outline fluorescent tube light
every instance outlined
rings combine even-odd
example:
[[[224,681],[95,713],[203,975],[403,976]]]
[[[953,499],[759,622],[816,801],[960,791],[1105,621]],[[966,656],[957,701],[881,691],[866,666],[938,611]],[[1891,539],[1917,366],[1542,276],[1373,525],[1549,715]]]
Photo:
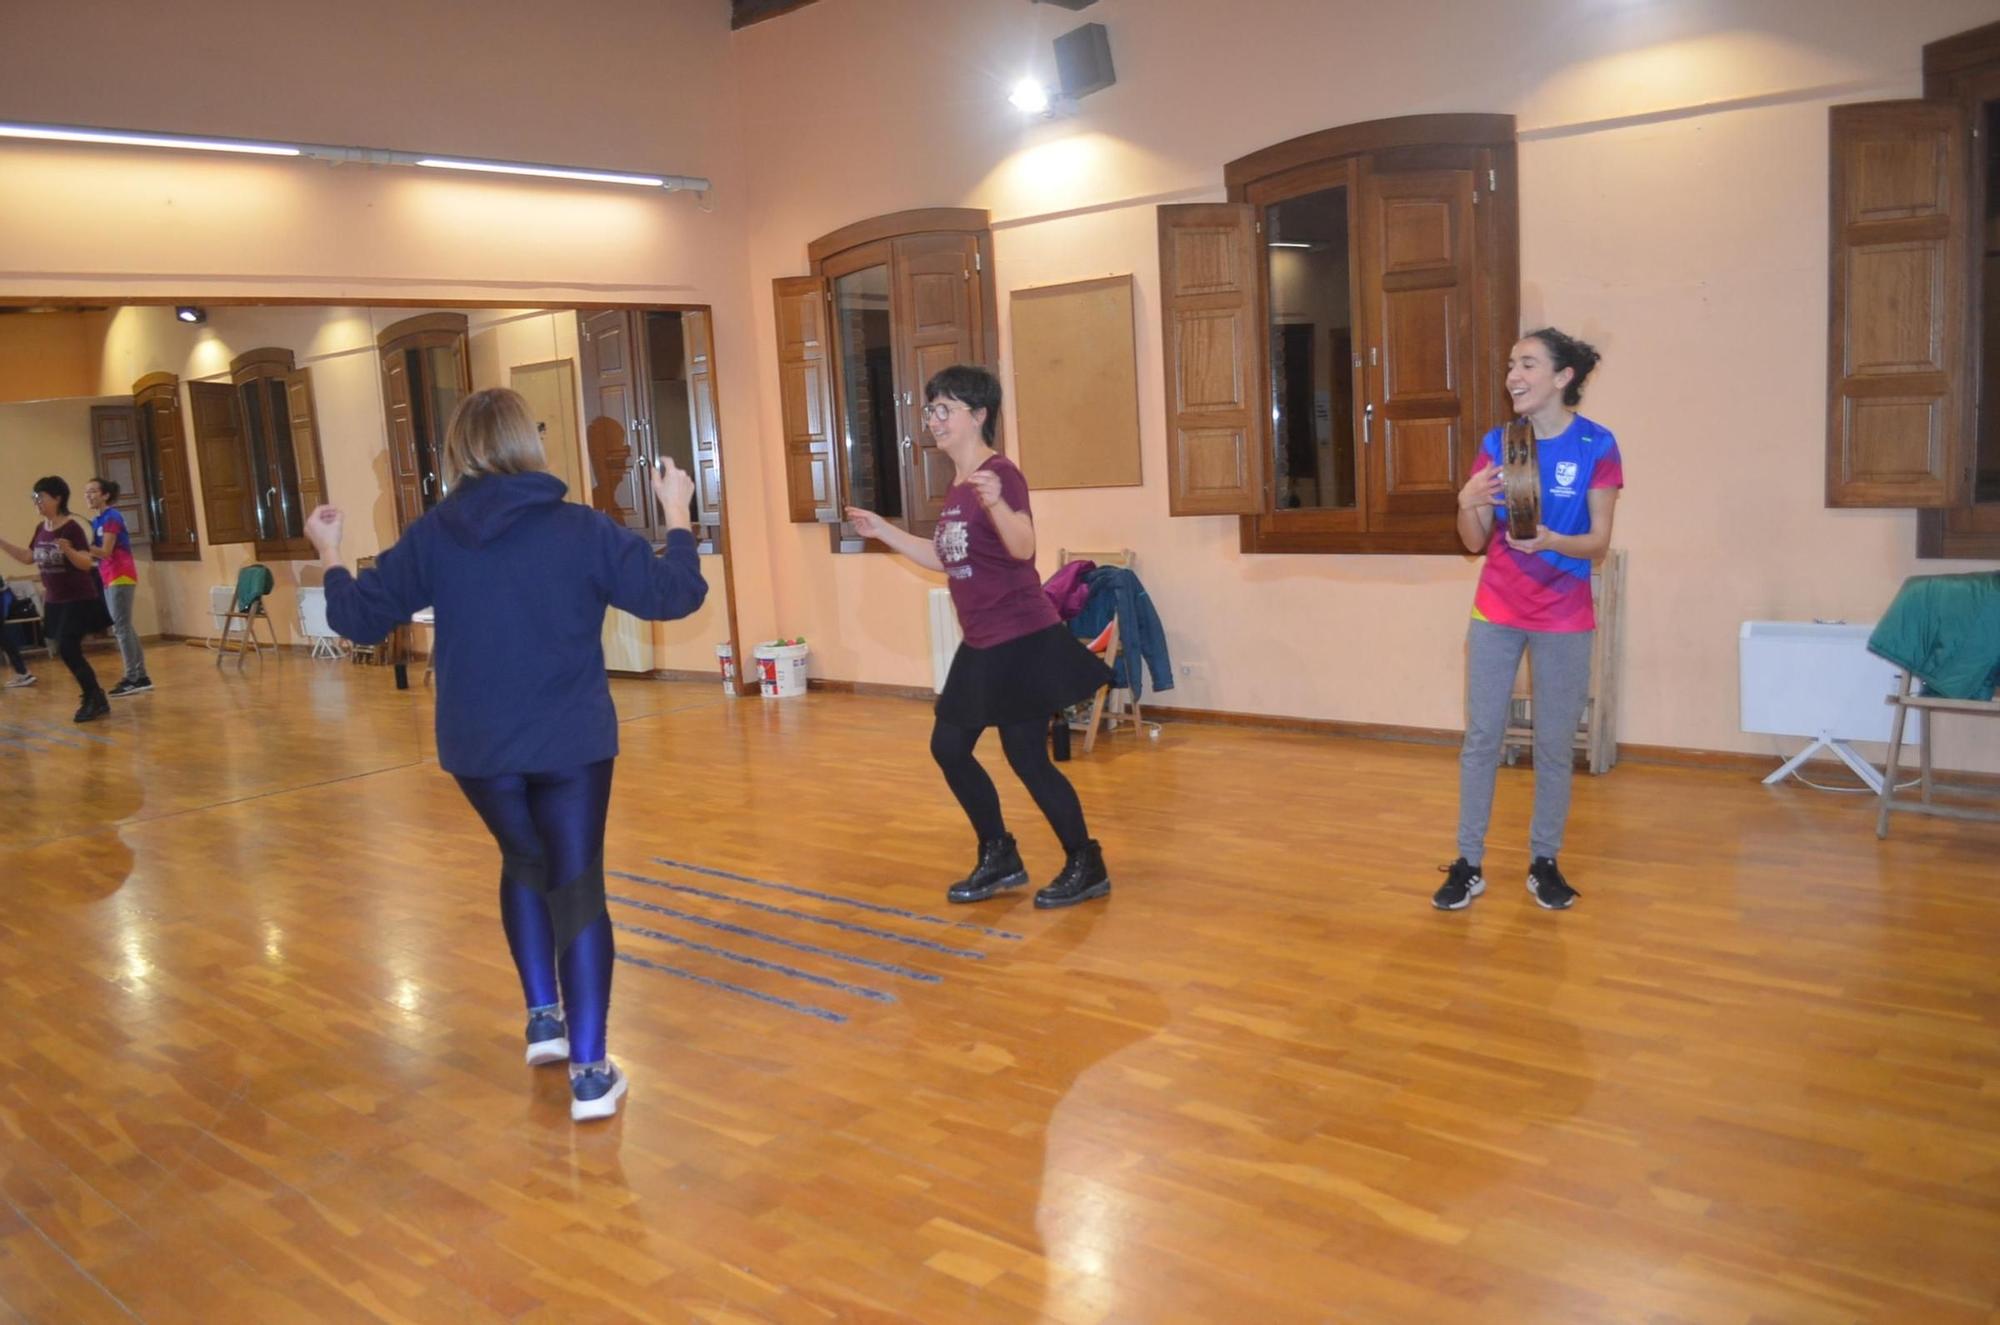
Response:
[[[0,123],[0,137],[236,153],[272,156],[300,156],[301,148],[282,144],[227,139],[158,134],[135,131],[109,130],[78,126],[48,125],[21,123]]]

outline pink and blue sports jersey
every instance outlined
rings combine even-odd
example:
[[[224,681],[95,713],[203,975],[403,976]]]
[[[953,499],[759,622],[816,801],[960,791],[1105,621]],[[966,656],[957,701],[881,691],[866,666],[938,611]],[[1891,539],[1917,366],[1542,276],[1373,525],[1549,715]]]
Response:
[[[105,586],[136,583],[136,565],[131,546],[128,527],[121,513],[114,507],[107,507],[93,519],[93,537],[105,553],[97,566]]]
[[[1590,588],[1591,562],[1549,550],[1528,554],[1517,552],[1506,543],[1507,509],[1502,505],[1495,508],[1495,520],[1475,596],[1474,618],[1513,628],[1547,632],[1580,632],[1594,629],[1595,620]],[[1588,534],[1591,524],[1587,493],[1596,488],[1623,488],[1622,462],[1616,441],[1610,430],[1579,414],[1560,435],[1536,443],[1542,486],[1542,524],[1555,534]],[[1502,460],[1503,428],[1496,427],[1485,435],[1471,471],[1483,464],[1498,466]]]

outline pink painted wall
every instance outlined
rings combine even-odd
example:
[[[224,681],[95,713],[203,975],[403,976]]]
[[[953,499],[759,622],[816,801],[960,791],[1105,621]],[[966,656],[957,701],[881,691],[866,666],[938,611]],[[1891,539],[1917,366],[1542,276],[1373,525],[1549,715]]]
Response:
[[[1007,290],[1117,272],[1136,275],[1144,488],[1045,494],[1038,506],[1045,560],[1063,543],[1135,546],[1180,660],[1200,666],[1172,695],[1185,706],[1446,728],[1456,725],[1460,642],[1475,566],[1458,558],[1242,557],[1230,520],[1166,518],[1154,204],[1219,197],[1223,161],[1301,132],[1396,114],[1468,110],[1513,112],[1522,130],[1523,313],[1597,338],[1608,357],[1587,406],[1622,435],[1631,485],[1618,529],[1632,566],[1621,731],[1630,742],[1765,751],[1773,742],[1736,732],[1736,624],[1751,617],[1873,616],[1917,563],[1910,514],[1825,511],[1820,499],[1825,321],[1825,105],[1915,92],[1921,43],[1992,19],[1990,0],[1846,0],[1753,6],[1716,0],[1522,0],[1500,7],[1422,0],[1389,7],[1352,0],[1102,0],[1081,16],[1016,0],[827,0],[731,36],[723,4],[608,0],[587,16],[522,1],[181,6],[144,25],[110,0],[11,11],[0,55],[0,115],[648,168],[714,178],[709,212],[690,199],[370,169],[8,144],[0,148],[0,292],[122,298],[136,294],[302,296],[323,300],[685,301],[712,304],[743,641],[805,633],[820,676],[926,684],[923,576],[880,557],[833,557],[821,529],[784,524],[770,278],[804,271],[807,240],[855,220],[912,206],[979,206],[994,212],[1004,374]],[[1049,72],[1048,41],[1082,17],[1108,25],[1121,80],[1067,120],[1023,126],[1003,101],[1024,66]],[[2000,736],[1945,733],[1943,763],[2000,770]],[[284,67],[260,73],[254,58],[274,30],[297,39]]]
[[[1133,546],[1179,662],[1194,666],[1167,701],[1190,707],[1441,728],[1458,725],[1462,638],[1477,564],[1454,557],[1243,556],[1233,518],[1167,518],[1155,204],[1219,198],[1224,161],[1300,133],[1380,116],[1447,111],[1509,111],[1521,129],[1522,312],[1528,326],[1550,321],[1596,340],[1607,356],[1585,407],[1621,435],[1630,487],[1619,511],[1617,541],[1630,558],[1620,735],[1636,743],[1764,752],[1778,743],[1737,731],[1737,626],[1748,618],[1875,617],[1907,574],[1972,568],[1915,560],[1911,513],[1826,511],[1822,499],[1826,309],[1826,105],[1915,93],[1922,42],[1991,20],[1991,4],[1967,0],[1762,6],[1557,0],[1483,7],[1436,0],[1389,6],[1295,0],[1105,0],[1080,15],[1020,4],[931,5],[919,0],[828,0],[738,37],[752,205],[750,272],[757,285],[804,271],[807,240],[865,216],[916,206],[985,206],[994,215],[1004,380],[1008,371],[1007,291],[1125,271],[1135,274],[1145,487],[1040,494],[1036,508],[1045,571],[1059,546]],[[918,684],[928,680],[921,573],[879,557],[831,557],[819,529],[774,526],[771,591],[784,628],[817,638],[815,668],[826,675]],[[1023,124],[1003,98],[1024,68],[1051,74],[1048,41],[1084,18],[1108,26],[1120,80],[1070,119]],[[2000,734],[1959,729],[1940,736],[1939,757],[1955,766],[2000,770]],[[770,303],[757,302],[761,431],[778,431]],[[809,122],[749,103],[753,89],[811,86],[822,91]],[[873,68],[898,43],[912,52],[899,77],[830,77],[826,71]],[[775,509],[783,476],[766,473]]]

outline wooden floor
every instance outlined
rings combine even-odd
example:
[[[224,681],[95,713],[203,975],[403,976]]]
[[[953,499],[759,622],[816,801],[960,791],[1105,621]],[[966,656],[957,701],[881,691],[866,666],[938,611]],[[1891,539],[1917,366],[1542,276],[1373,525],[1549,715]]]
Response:
[[[1427,905],[1453,838],[1454,750],[1180,725],[1154,747],[1115,737],[1070,765],[1117,880],[1110,902],[1045,915],[1016,900],[947,909],[941,890],[969,861],[970,837],[927,757],[924,705],[848,695],[730,701],[711,685],[617,682],[624,741],[607,849],[621,953],[611,1038],[634,1083],[619,1122],[572,1127],[561,1071],[521,1065],[521,1005],[495,912],[496,851],[433,758],[428,695],[394,690],[385,671],[287,657],[218,673],[198,650],[155,646],[157,690],[80,729],[60,670],[0,702],[0,1318],[42,1322],[148,1321],[1279,1322],[1979,1323],[2000,1317],[2000,830],[1904,819],[1878,844],[1871,800],[1762,786],[1744,774],[1633,765],[1578,784],[1565,867],[1584,899],[1570,914],[1540,912],[1522,887],[1531,772],[1503,771],[1486,896],[1460,915]],[[1038,879],[1054,874],[1059,854],[1015,785],[1001,778],[1011,820]]]

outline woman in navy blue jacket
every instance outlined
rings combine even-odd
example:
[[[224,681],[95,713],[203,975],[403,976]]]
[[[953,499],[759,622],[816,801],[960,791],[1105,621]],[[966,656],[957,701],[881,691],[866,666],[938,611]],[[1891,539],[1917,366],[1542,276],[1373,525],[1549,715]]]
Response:
[[[651,481],[670,526],[664,554],[656,557],[644,537],[579,504],[564,501],[566,486],[550,474],[527,403],[511,389],[489,389],[467,396],[450,417],[444,446],[449,494],[357,577],[339,563],[343,512],[329,505],[313,511],[306,529],[324,564],[328,622],[347,639],[378,642],[422,608],[435,607],[436,726],[439,763],[458,783],[501,847],[501,916],[528,1006],[527,1063],[570,1062],[573,1120],[608,1118],[616,1113],[628,1081],[605,1051],[614,948],[603,882],[603,843],[618,737],[600,638],[607,606],[653,621],[686,617],[702,604],[706,591],[690,526],[691,478],[668,459]]]

